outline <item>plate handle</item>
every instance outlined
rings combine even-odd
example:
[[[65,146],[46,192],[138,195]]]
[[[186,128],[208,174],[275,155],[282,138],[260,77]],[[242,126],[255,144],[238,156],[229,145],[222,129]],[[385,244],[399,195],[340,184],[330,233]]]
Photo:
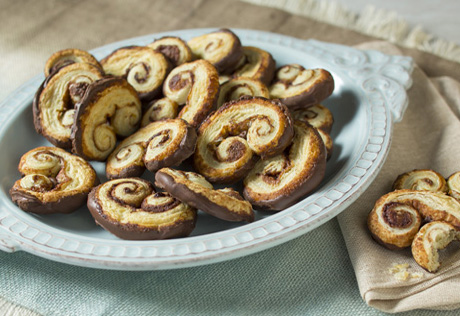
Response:
[[[16,251],[19,249],[19,245],[10,238],[8,236],[0,234],[0,250],[2,251],[11,253]]]

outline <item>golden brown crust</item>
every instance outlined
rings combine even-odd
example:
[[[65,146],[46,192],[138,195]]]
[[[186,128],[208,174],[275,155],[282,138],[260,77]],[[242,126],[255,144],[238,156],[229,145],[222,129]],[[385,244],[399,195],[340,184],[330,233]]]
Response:
[[[155,184],[159,187],[164,189],[176,198],[209,214],[218,218],[228,221],[243,221],[252,222],[254,219],[254,214],[250,203],[242,199],[239,193],[229,188],[218,190],[214,190],[211,184],[204,179],[201,175],[193,172],[185,172],[168,168],[163,168],[158,171],[155,176]]]
[[[178,104],[175,102],[165,97],[161,99],[154,100],[147,105],[143,115],[141,123],[141,127],[144,127],[152,122],[153,122],[165,119],[172,119],[177,117],[178,111]]]
[[[97,67],[90,64],[82,63],[73,63],[58,69],[46,78],[39,88],[34,97],[33,104],[34,126],[37,132],[45,137],[54,145],[63,148],[71,148],[71,143],[70,136],[75,114],[75,105],[80,102],[89,84],[103,78],[103,71]]]
[[[24,177],[16,181],[10,192],[13,202],[17,204],[22,210],[39,214],[60,213],[69,213],[77,209],[86,202],[86,198],[92,187],[98,184],[99,181],[94,170],[91,165],[81,158],[56,147],[38,147],[24,154],[21,158],[18,169]]]
[[[141,117],[141,103],[135,90],[125,79],[112,77],[100,80],[88,86],[84,96],[77,107],[74,123],[72,127],[71,137],[72,141],[72,151],[85,159],[103,161],[107,158],[116,146],[117,136],[126,137],[132,134],[138,129]]]
[[[160,168],[179,165],[183,161],[193,154],[197,138],[195,130],[187,123],[181,119],[170,119],[154,122],[141,129],[122,141],[112,153],[107,160],[106,169],[106,174],[109,179],[141,176],[146,166],[149,171],[154,172]]]
[[[439,192],[420,191],[412,190],[396,190],[381,197],[376,203],[373,209],[369,214],[368,219],[368,226],[374,238],[383,245],[389,249],[402,248],[410,246],[415,235],[418,231],[420,227],[422,219],[425,221],[445,221],[451,223],[455,228],[460,228],[460,202],[449,196]]]
[[[163,82],[171,69],[171,65],[164,55],[156,51],[149,47],[132,46],[117,49],[108,56],[101,60],[101,64],[106,74],[121,77],[127,80],[139,94],[139,98],[143,101],[148,101],[157,98],[161,95]]]
[[[333,142],[332,137],[327,133],[323,131],[325,130],[320,129],[316,129],[326,147],[327,159],[328,160],[332,157],[333,149]]]
[[[167,36],[156,40],[147,46],[161,53],[170,60],[171,64],[175,67],[193,60],[193,55],[190,48],[185,41],[178,37]]]
[[[460,171],[453,174],[448,178],[447,182],[448,190],[448,194],[458,200],[460,200]]]
[[[218,74],[215,68],[208,62],[204,60],[199,60],[184,64],[173,69],[166,79],[163,86],[163,92],[166,97],[180,105],[184,105],[178,116],[186,121],[193,126],[197,127],[207,115],[215,106],[217,101],[219,89],[219,83]]]
[[[241,62],[244,56],[242,47],[239,38],[231,31],[227,29],[222,29],[217,31],[199,36],[191,39],[187,43],[191,49],[194,56],[198,59],[203,59],[208,61],[215,66],[219,74],[231,74]]]
[[[244,181],[244,197],[255,206],[270,210],[282,210],[292,205],[307,194],[317,187],[324,177],[326,166],[326,148],[320,136],[315,128],[301,121],[296,121],[294,125],[295,136],[290,146],[284,153],[266,160],[259,160]]]
[[[166,193],[155,193],[150,182],[139,178],[129,178],[112,180],[100,185],[92,190],[88,199],[88,207],[97,224],[98,224],[111,233],[123,239],[140,240],[163,239],[188,236],[195,227],[197,213],[195,209],[175,199]]]
[[[289,112],[285,106],[279,102],[258,97],[244,97],[238,100],[226,103],[215,112],[208,116],[198,130],[197,146],[194,157],[194,163],[196,170],[206,177],[210,182],[229,183],[237,181],[246,175],[257,159],[256,154],[264,159],[279,154],[290,144],[293,136],[293,123]]]
[[[423,268],[428,271],[433,273],[437,271],[440,266],[438,250],[445,249],[453,240],[460,240],[460,232],[451,224],[444,222],[435,221],[424,225],[416,235],[412,243],[411,248],[412,254],[416,262]]]
[[[72,48],[66,49],[56,52],[50,56],[45,65],[44,73],[46,77],[55,72],[61,68],[67,65],[74,63],[85,63],[90,64],[97,67],[102,70],[102,67],[95,57],[89,53],[83,50]]]
[[[414,190],[425,190],[435,192],[447,192],[448,190],[446,181],[442,175],[437,172],[433,170],[427,169],[416,169],[399,175],[393,184],[393,190],[407,189]]]
[[[301,108],[293,111],[292,114],[294,119],[306,122],[316,128],[324,131],[324,132],[330,134],[332,127],[334,121],[333,116],[330,110],[321,104],[317,104],[307,108]]]
[[[276,68],[276,63],[271,54],[266,51],[256,47],[244,46],[243,49],[243,53],[245,57],[244,63],[236,69],[232,76],[237,77],[248,77],[262,82],[268,86],[272,81],[274,77]]]
[[[243,96],[256,96],[260,97],[269,98],[269,91],[267,87],[261,81],[250,78],[242,77],[236,77],[227,81],[220,86],[219,99],[218,97],[217,107],[221,106],[228,101],[237,100]]]
[[[271,98],[279,99],[292,110],[300,108],[306,108],[318,104],[331,95],[334,89],[334,81],[332,76],[326,69],[307,69],[297,64],[290,64],[282,67],[277,70],[274,83],[269,87]]]

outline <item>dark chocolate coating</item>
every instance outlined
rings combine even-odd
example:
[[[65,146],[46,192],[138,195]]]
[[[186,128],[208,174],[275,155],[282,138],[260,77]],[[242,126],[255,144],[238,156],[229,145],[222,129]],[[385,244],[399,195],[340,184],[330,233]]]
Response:
[[[331,95],[334,89],[335,84],[333,79],[330,73],[326,71],[327,73],[327,79],[313,86],[309,90],[294,96],[289,97],[280,99],[281,102],[286,105],[289,109],[294,110],[302,108],[307,108],[314,105],[321,103],[325,99]]]
[[[197,140],[197,136],[196,131],[191,125],[187,124],[187,131],[180,144],[178,149],[173,153],[164,159],[160,160],[153,160],[145,162],[146,167],[149,171],[154,172],[164,167],[176,166],[185,160],[193,154],[195,150]]]
[[[254,221],[254,214],[237,214],[231,211],[223,205],[217,204],[211,201],[205,196],[199,193],[193,191],[183,184],[176,182],[173,177],[158,170],[155,175],[155,185],[165,190],[177,199],[187,204],[218,218],[228,221],[245,221],[250,222]]]
[[[216,63],[214,65],[220,74],[231,74],[238,66],[243,56],[243,52],[241,43],[239,39],[231,30],[227,29],[222,29],[216,32],[222,32],[229,33],[233,35],[235,40],[232,46],[231,52],[227,56]]]
[[[194,221],[183,221],[180,225],[166,226],[158,229],[143,227],[135,223],[123,224],[114,220],[105,214],[95,195],[98,186],[89,193],[87,204],[88,208],[96,223],[112,234],[120,238],[128,240],[151,240],[166,239],[174,237],[186,237],[192,232],[196,224],[196,216]]]
[[[143,173],[144,173],[146,168],[143,166],[138,165],[134,165],[121,170],[121,172],[112,174],[106,171],[106,175],[108,179],[117,179],[124,178],[137,177],[141,177]]]

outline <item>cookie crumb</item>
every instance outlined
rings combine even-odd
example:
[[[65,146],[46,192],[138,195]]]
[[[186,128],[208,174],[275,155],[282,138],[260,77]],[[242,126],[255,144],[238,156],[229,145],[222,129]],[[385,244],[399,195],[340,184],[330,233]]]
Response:
[[[405,263],[406,264],[400,264],[394,263],[392,267],[389,269],[389,273],[391,273],[394,277],[396,279],[400,281],[407,281],[410,279],[415,279],[422,278],[423,274],[419,272],[415,273],[411,273],[407,270],[410,268],[409,264]]]

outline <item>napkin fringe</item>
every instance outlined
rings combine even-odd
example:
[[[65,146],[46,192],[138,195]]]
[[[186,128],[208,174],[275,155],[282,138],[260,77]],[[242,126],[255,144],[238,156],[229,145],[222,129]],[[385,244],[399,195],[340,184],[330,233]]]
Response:
[[[1,297],[0,298],[0,315],[17,316],[39,316],[41,315],[29,309],[19,305],[13,303]]]
[[[323,0],[241,0],[249,3],[271,7],[275,8],[338,26],[347,28],[368,35],[386,40],[399,45],[411,48],[415,48],[453,61],[460,62],[460,46],[454,42],[433,35],[424,31],[420,24],[412,27],[395,12],[376,8],[372,6],[367,5],[361,13],[356,13],[352,12],[336,2]]]

